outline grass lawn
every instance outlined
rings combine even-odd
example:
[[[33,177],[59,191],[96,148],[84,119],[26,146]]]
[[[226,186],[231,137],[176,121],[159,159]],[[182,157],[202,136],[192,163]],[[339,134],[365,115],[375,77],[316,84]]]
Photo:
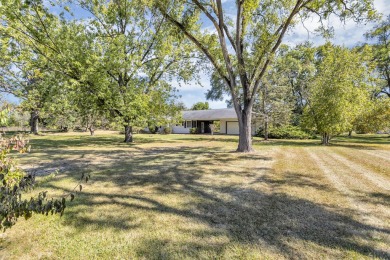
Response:
[[[134,144],[121,143],[123,136],[114,133],[98,132],[92,138],[86,133],[53,134],[31,138],[32,150],[30,154],[20,157],[20,164],[27,169],[32,168],[39,174],[40,185],[34,192],[47,189],[52,197],[60,195],[74,187],[82,172],[92,172],[92,179],[68,206],[63,217],[34,215],[29,221],[21,220],[0,238],[0,258],[11,259],[34,259],[38,258],[59,259],[251,259],[335,259],[390,258],[390,138],[377,135],[335,139],[330,147],[320,146],[318,140],[291,141],[287,140],[264,142],[254,139],[255,152],[250,154],[234,153],[237,143],[237,136],[175,135],[136,135]],[[55,176],[46,174],[59,169],[59,174]]]

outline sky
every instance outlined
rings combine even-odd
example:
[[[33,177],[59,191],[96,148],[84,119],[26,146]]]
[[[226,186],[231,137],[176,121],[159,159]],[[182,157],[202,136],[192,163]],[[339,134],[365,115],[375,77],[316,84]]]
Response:
[[[336,44],[348,47],[352,47],[365,41],[364,34],[375,25],[371,23],[367,24],[356,24],[352,21],[347,21],[344,25],[337,19],[331,19],[330,23],[334,28],[334,37],[331,41]],[[209,78],[207,75],[201,75],[201,80],[202,86],[197,85],[195,82],[192,84],[182,85],[179,89],[180,100],[189,108],[196,102],[208,102],[211,109],[226,108],[226,101],[210,101],[206,100],[205,94],[210,87]],[[313,32],[318,26],[318,18],[308,19],[304,26],[300,24],[285,36],[283,43],[291,46],[308,41],[312,42],[316,45],[320,45],[326,42],[322,37],[316,36],[312,33],[308,33],[308,30]],[[375,0],[374,5],[377,11],[385,17],[390,14],[390,0]]]
[[[195,82],[180,85],[176,82],[172,82],[172,85],[178,89],[178,100],[184,103],[189,108],[194,104],[198,102],[203,102],[207,101],[211,109],[225,108],[227,107],[225,100],[219,101],[212,101],[206,100],[205,94],[210,87],[209,75],[200,75],[201,86]],[[337,19],[331,19],[330,23],[334,28],[334,37],[331,41],[336,44],[348,47],[352,47],[365,41],[364,33],[371,29],[374,25],[373,23],[365,24],[356,24],[352,21],[347,21],[344,25]],[[316,45],[321,45],[326,41],[321,37],[307,31],[313,32],[317,28],[319,23],[318,18],[315,17],[306,21],[304,27],[301,23],[291,30],[284,38],[283,43],[291,46],[308,41],[312,42]],[[375,0],[374,5],[377,11],[385,17],[390,14],[390,0]],[[224,0],[224,6],[228,13],[233,11],[235,1],[231,0]],[[4,95],[6,100],[16,103],[18,103],[18,99],[10,95]],[[84,11],[79,13],[75,13],[75,17],[82,18],[87,18],[88,14]],[[211,23],[204,22],[202,29],[206,29],[213,30]],[[51,10],[56,13],[60,12],[61,8],[51,7]]]

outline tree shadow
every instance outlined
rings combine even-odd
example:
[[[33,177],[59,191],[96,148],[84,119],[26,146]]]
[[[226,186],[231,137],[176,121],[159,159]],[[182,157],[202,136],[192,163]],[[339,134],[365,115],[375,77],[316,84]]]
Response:
[[[138,250],[139,256],[169,258],[170,253],[165,247],[170,244],[182,251],[184,258],[198,258],[202,251],[211,251],[220,252],[232,242],[248,245],[262,244],[273,249],[287,258],[308,258],[304,251],[297,250],[290,241],[302,241],[320,246],[328,249],[351,250],[368,257],[390,258],[390,253],[375,247],[372,243],[372,234],[379,234],[384,237],[389,236],[390,230],[366,224],[354,218],[354,212],[340,208],[333,208],[279,192],[263,190],[256,185],[263,184],[272,187],[291,185],[302,188],[309,187],[324,191],[333,191],[329,186],[320,184],[307,176],[296,172],[286,172],[281,180],[270,178],[265,172],[272,176],[272,169],[263,165],[274,158],[257,153],[245,154],[228,153],[221,147],[208,148],[187,146],[149,148],[145,149],[136,145],[128,146],[131,150],[117,149],[106,151],[93,150],[85,154],[69,149],[59,151],[47,150],[45,145],[41,146],[48,157],[68,166],[60,177],[53,181],[42,183],[41,188],[51,188],[71,192],[60,185],[62,178],[72,178],[76,183],[82,170],[93,171],[91,188],[76,196],[74,201],[70,203],[63,218],[63,224],[76,227],[79,232],[109,228],[117,230],[127,230],[142,229],[145,223],[138,220],[140,214],[175,216],[190,222],[201,222],[209,228],[209,234],[193,232],[190,228],[182,231],[207,242],[189,244],[173,242],[168,238],[145,239],[141,241]],[[229,241],[218,244],[208,243],[208,237],[227,236]],[[115,139],[103,137],[94,143],[99,147],[115,143]],[[389,199],[388,194],[372,194],[372,198],[382,204]],[[233,183],[224,180],[231,177],[239,177],[241,182],[247,177],[250,181],[245,185],[239,182]],[[178,200],[184,199],[180,206],[163,199],[172,195]],[[253,165],[239,164],[243,161],[249,163],[258,162],[259,167],[252,173],[247,167],[253,169]],[[117,189],[110,191],[106,191],[104,184],[112,184]],[[82,146],[74,140],[72,146]],[[67,156],[79,158],[60,159]],[[224,171],[217,170],[223,165]],[[48,165],[41,164],[42,169]],[[97,158],[103,160],[97,163]]]
[[[173,141],[168,140],[156,137],[147,137],[143,135],[135,135],[133,143],[124,143],[123,140],[124,138],[120,135],[107,135],[97,136],[76,135],[72,136],[65,136],[65,138],[61,138],[45,139],[41,138],[35,139],[31,139],[30,143],[33,147],[33,149],[56,149],[60,148],[83,147],[104,147],[109,146],[120,147],[124,147],[135,146],[141,144],[158,142],[159,143],[172,143]]]
[[[390,194],[387,194],[379,192],[368,192],[370,193],[365,193],[358,197],[362,201],[376,205],[382,205],[388,207],[390,207]]]
[[[332,189],[327,185],[323,184],[320,184],[313,179],[315,178],[296,172],[295,172],[288,171],[284,173],[283,179],[277,179],[269,177],[269,175],[260,176],[255,180],[251,183],[256,183],[261,182],[269,184],[273,186],[279,186],[286,185],[300,187],[300,188],[309,187],[315,188],[319,190],[328,190]]]
[[[335,136],[335,141],[339,142],[356,143],[376,144],[390,144],[390,142],[389,135],[385,134],[381,134],[383,135],[355,135],[351,137],[340,136],[336,137]]]
[[[169,149],[159,148],[143,151],[122,162],[120,169],[113,163],[99,167],[100,171],[111,170],[93,180],[100,183],[110,182],[124,190],[139,188],[152,189],[152,193],[143,192],[132,194],[128,192],[120,193],[116,192],[88,191],[70,204],[71,210],[65,214],[64,224],[73,225],[80,229],[92,226],[97,228],[110,227],[120,230],[141,228],[143,223],[137,223],[137,216],[121,215],[117,218],[109,213],[98,218],[86,215],[81,209],[96,211],[107,206],[115,205],[127,212],[143,212],[149,214],[166,214],[204,223],[212,230],[214,235],[223,234],[233,241],[243,244],[254,244],[261,243],[276,250],[287,258],[306,258],[305,253],[295,249],[289,241],[304,241],[328,248],[336,248],[347,251],[352,250],[368,257],[390,258],[390,253],[374,247],[371,243],[372,233],[378,233],[386,237],[390,234],[390,230],[365,224],[353,218],[352,213],[318,204],[311,201],[276,192],[267,192],[249,187],[222,182],[204,182],[203,177],[206,173],[218,176],[219,172],[207,173],[207,167],[214,163],[234,163],[243,159],[239,156],[236,157],[218,149],[205,155],[202,149],[184,146]],[[329,186],[316,184],[315,181],[299,173],[287,172],[285,180],[276,180],[263,176],[256,178],[252,184],[260,182],[274,187],[289,184],[302,187],[309,186],[321,190],[328,190]],[[163,241],[156,237],[156,241],[145,241],[145,248],[149,248],[151,244],[157,243],[151,254],[155,256],[168,256],[164,245],[171,243],[168,239]],[[187,197],[188,203],[179,207],[163,200],[163,196]],[[216,245],[210,249],[210,245],[200,244],[188,254],[193,257],[205,250],[220,250],[224,245]],[[239,171],[225,171],[223,176],[247,174],[245,166]],[[270,158],[251,154],[260,162],[270,160]],[[46,187],[61,188],[48,182]],[[140,247],[140,254],[148,254]],[[202,160],[196,160],[201,156]]]
[[[292,240],[301,240],[331,248],[338,248],[344,250],[353,250],[361,254],[371,257],[390,258],[390,253],[370,246],[371,233],[375,232],[390,235],[390,230],[378,228],[361,223],[348,216],[343,215],[307,200],[295,198],[284,194],[264,194],[260,192],[248,189],[238,189],[218,188],[217,190],[231,196],[231,201],[223,200],[205,191],[198,185],[189,177],[177,179],[178,183],[184,184],[183,192],[190,192],[201,198],[201,202],[194,203],[187,209],[176,208],[145,196],[114,194],[93,193],[88,195],[109,198],[106,202],[80,201],[76,204],[86,204],[90,207],[115,203],[132,210],[138,210],[160,214],[172,214],[189,219],[194,219],[208,225],[211,229],[222,232],[230,237],[230,240],[245,244],[255,244],[260,241],[265,244],[274,248],[279,252],[289,258],[304,258],[305,254],[295,250],[288,242]],[[139,227],[134,225],[130,226],[123,225],[123,219],[118,221],[89,219],[85,217],[79,217],[77,212],[66,218],[72,221],[65,224],[75,224],[79,229],[83,225],[91,225],[106,226],[112,224],[114,228],[125,229]]]

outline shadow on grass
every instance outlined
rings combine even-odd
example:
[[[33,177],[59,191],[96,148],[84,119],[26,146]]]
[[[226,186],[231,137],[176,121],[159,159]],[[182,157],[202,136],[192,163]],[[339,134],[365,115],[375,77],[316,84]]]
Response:
[[[335,137],[334,140],[338,141],[336,142],[357,143],[376,144],[390,144],[390,140],[389,135],[385,134],[381,134],[383,135],[355,135],[351,137],[341,136]]]
[[[188,244],[177,245],[185,257],[196,257],[203,251],[212,250],[219,253],[231,242],[254,245],[260,243],[275,249],[287,258],[306,258],[305,253],[295,249],[288,241],[297,240],[309,242],[328,248],[348,251],[352,250],[368,257],[390,258],[390,253],[373,247],[370,240],[372,232],[389,235],[390,231],[365,224],[354,219],[348,214],[337,212],[308,200],[294,197],[281,193],[269,193],[238,184],[234,185],[221,181],[204,181],[204,176],[212,174],[212,178],[234,176],[246,176],[249,170],[243,165],[240,169],[209,172],[208,167],[228,164],[233,165],[244,159],[247,160],[266,161],[273,159],[256,154],[240,155],[227,153],[218,148],[206,151],[202,148],[182,146],[178,147],[140,150],[130,155],[121,151],[112,151],[108,156],[116,159],[94,167],[99,173],[93,176],[94,185],[112,183],[123,192],[107,192],[102,188],[96,191],[86,191],[72,203],[64,217],[64,224],[76,226],[80,231],[86,228],[112,228],[120,230],[143,229],[143,223],[137,223],[137,216],[159,214],[173,215],[191,221],[202,222],[210,228],[210,233],[206,238],[204,233],[195,234],[190,230],[186,231],[192,236],[199,236],[197,240],[227,235],[231,241],[214,245],[208,243],[192,245]],[[288,183],[302,187],[309,186],[323,190],[330,189],[324,185],[320,185],[298,173],[289,172],[285,180],[274,180],[261,175],[256,181],[275,187]],[[139,254],[153,257],[160,256],[168,257],[167,244],[174,243],[167,239],[156,239],[140,241]],[[185,203],[179,206],[163,199],[171,195]],[[133,188],[141,188],[148,192],[131,193],[127,190]],[[44,187],[60,188],[50,183],[45,183]],[[109,212],[98,213],[108,207],[112,207]],[[258,171],[272,171],[264,167]],[[76,178],[75,173],[68,173]],[[166,225],[175,225],[173,222]],[[112,208],[119,207],[117,211]]]
[[[390,194],[387,194],[379,192],[374,192],[372,193],[366,193],[359,197],[360,200],[364,202],[369,203],[376,205],[382,205],[386,207],[390,207]]]
[[[222,188],[215,188],[214,191],[222,192],[233,197],[233,201],[222,200],[202,189],[213,189],[209,186],[203,187],[187,182],[194,178],[185,178],[186,180],[176,180],[180,184],[184,184],[183,192],[190,192],[202,201],[192,205],[190,209],[183,209],[171,206],[145,196],[93,193],[88,195],[95,197],[102,197],[107,198],[105,202],[82,201],[78,200],[76,204],[86,204],[90,207],[115,204],[133,210],[143,211],[147,214],[149,213],[174,215],[203,222],[216,232],[209,234],[211,235],[225,234],[234,242],[255,244],[261,241],[267,245],[275,248],[282,254],[290,258],[303,258],[304,254],[291,247],[287,242],[295,239],[302,240],[330,248],[338,248],[342,250],[352,250],[364,255],[386,258],[390,257],[389,253],[372,247],[369,242],[370,232],[378,232],[390,235],[390,231],[363,224],[348,217],[331,211],[310,201],[280,194],[264,194],[260,192],[248,189]],[[79,228],[83,227],[79,225],[97,225],[97,228],[111,226],[121,229],[139,227],[132,225],[124,225],[126,218],[113,221],[112,219],[102,219],[98,220],[89,218],[80,217],[77,212],[67,217],[69,224],[74,224]],[[195,250],[203,250],[202,247]]]
[[[133,143],[124,143],[122,135],[98,136],[87,136],[67,136],[64,138],[59,138],[45,139],[47,138],[32,139],[30,142],[34,149],[46,149],[48,148],[53,149],[58,148],[81,147],[104,147],[108,146],[123,147],[133,146],[135,145],[147,143],[172,143],[172,141],[161,138],[155,137],[148,138],[142,135],[136,135]]]
[[[164,142],[159,138],[140,138],[136,144],[121,144],[122,136],[74,137],[56,140],[36,139],[32,141],[38,153],[44,153],[44,158],[55,161],[51,164],[63,168],[63,174],[54,180],[42,183],[41,188],[61,189],[59,182],[70,177],[76,182],[83,171],[93,172],[91,188],[78,195],[74,201],[70,203],[63,218],[64,224],[74,226],[81,232],[92,229],[111,228],[117,230],[143,230],[146,221],[153,222],[153,215],[176,216],[190,222],[201,222],[209,227],[209,231],[195,232],[189,228],[181,231],[197,237],[196,241],[206,241],[205,243],[187,242],[176,245],[184,257],[197,258],[204,251],[221,252],[233,242],[252,245],[262,244],[275,250],[288,258],[306,258],[305,251],[296,250],[288,241],[298,240],[316,244],[326,248],[357,252],[368,257],[390,258],[390,253],[376,248],[372,244],[372,232],[389,236],[390,230],[364,224],[352,218],[350,213],[340,208],[334,210],[308,200],[274,192],[269,192],[240,183],[232,184],[224,179],[232,177],[242,177],[241,181],[249,176],[254,178],[253,185],[262,184],[277,187],[287,184],[302,188],[307,187],[331,191],[330,187],[320,184],[304,175],[294,172],[287,172],[281,181],[262,174],[257,177],[256,172],[269,172],[272,176],[272,169],[263,166],[271,157],[254,153],[248,154],[229,153],[218,147],[208,148],[187,146],[163,147],[144,149],[137,144],[151,142]],[[170,251],[165,248],[173,242],[168,238],[158,238],[152,239],[146,238],[140,241],[138,252],[142,257],[150,258],[169,257]],[[300,146],[319,146],[317,140],[299,141],[282,140],[263,145]],[[390,199],[387,194],[373,193],[370,200],[384,205]],[[227,235],[229,241],[216,244],[208,243],[208,239]],[[80,151],[60,148],[84,147],[95,146],[94,150]],[[252,165],[239,164],[244,160],[250,162],[258,162],[259,168],[254,169]],[[178,205],[166,199],[169,195],[182,202]],[[185,141],[208,141],[212,139],[199,137]],[[106,184],[112,184],[116,189],[112,190],[104,189]],[[111,150],[98,150],[107,146],[119,147]],[[138,221],[139,217],[150,216],[148,220]],[[44,170],[48,165],[43,163],[38,170]],[[205,181],[205,176],[209,176],[211,180]],[[131,193],[134,188],[141,191]],[[171,222],[166,225],[176,225]]]
[[[214,136],[208,135],[191,135],[187,137],[185,137],[175,138],[175,140],[187,141],[196,142],[203,141],[212,142],[231,142],[238,143],[238,137],[228,137],[225,135],[212,135]]]
[[[308,176],[300,173],[294,172],[289,172],[289,171],[284,173],[283,179],[278,179],[270,178],[270,177],[266,175],[258,178],[253,182],[251,183],[256,183],[261,182],[269,184],[273,186],[279,186],[286,185],[300,187],[300,188],[309,187],[315,188],[321,190],[330,190],[329,186],[324,184],[320,184],[313,179],[308,177]]]
[[[298,147],[324,147],[319,139],[301,140],[278,139],[274,139],[267,141],[254,139],[253,144],[259,146],[275,146]],[[388,143],[381,141],[376,142],[374,141],[370,142],[366,142],[363,140],[359,140],[358,142],[354,142],[354,140],[335,139],[330,141],[329,147],[340,147],[356,149],[363,150],[376,150],[379,148],[373,145],[384,145]]]

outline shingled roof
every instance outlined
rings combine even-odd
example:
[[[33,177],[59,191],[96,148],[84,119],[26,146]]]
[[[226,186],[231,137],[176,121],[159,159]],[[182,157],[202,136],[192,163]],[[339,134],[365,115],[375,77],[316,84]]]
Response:
[[[231,109],[218,109],[200,110],[182,111],[182,116],[184,120],[210,120],[233,119],[237,119],[237,115],[234,109],[233,108]]]

